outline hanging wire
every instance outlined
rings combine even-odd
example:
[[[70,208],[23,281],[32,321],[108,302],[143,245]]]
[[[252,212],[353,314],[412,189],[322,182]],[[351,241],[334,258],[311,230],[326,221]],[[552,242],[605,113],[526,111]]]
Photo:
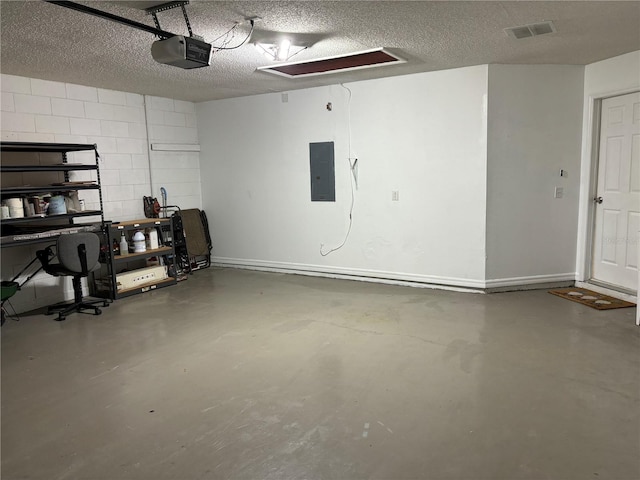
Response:
[[[235,33],[237,28],[239,24],[237,24],[224,34],[224,38],[220,47],[217,48],[222,49],[228,46],[235,37]]]
[[[242,24],[237,23],[226,32],[215,39],[211,42],[212,44],[218,40],[224,37],[226,39],[220,47],[212,46],[213,49],[218,50],[233,50],[239,48],[245,44],[251,36],[254,30],[255,25],[255,21],[250,19],[251,28],[248,34],[241,43],[235,46],[231,47],[227,47],[227,46],[235,36],[235,29]],[[233,35],[229,38],[227,38],[229,34]]]
[[[325,252],[323,250],[325,244],[320,244],[320,252],[321,256],[325,257],[334,252],[342,248],[346,243],[350,235],[353,223],[353,212],[355,203],[354,182],[355,180],[356,184],[357,189],[357,178],[354,170],[357,164],[357,158],[351,157],[351,103],[352,91],[347,87],[342,84],[340,86],[349,92],[347,107],[348,123],[348,155],[347,159],[349,164],[350,172],[349,179],[350,177],[351,203],[349,213],[349,225],[345,237],[341,244]]]
[[[213,43],[222,38],[226,36],[240,25],[240,23],[235,23],[231,28],[218,37],[212,40],[211,43]]]

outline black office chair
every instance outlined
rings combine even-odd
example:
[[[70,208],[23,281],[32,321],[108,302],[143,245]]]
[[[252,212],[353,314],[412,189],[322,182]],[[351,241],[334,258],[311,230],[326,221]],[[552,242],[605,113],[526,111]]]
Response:
[[[106,308],[111,301],[105,299],[90,301],[83,301],[81,279],[88,276],[89,272],[99,269],[101,265],[98,261],[100,252],[100,239],[95,233],[83,232],[82,233],[64,234],[59,237],[56,244],[56,254],[53,253],[52,245],[45,249],[37,251],[36,255],[42,264],[44,271],[54,276],[73,276],[74,303],[57,304],[48,307],[46,315],[58,313],[57,321],[65,320],[67,314],[75,312],[85,313],[84,310],[91,310],[95,316],[103,313],[97,305],[101,304]],[[59,263],[50,263],[52,259],[57,256]]]

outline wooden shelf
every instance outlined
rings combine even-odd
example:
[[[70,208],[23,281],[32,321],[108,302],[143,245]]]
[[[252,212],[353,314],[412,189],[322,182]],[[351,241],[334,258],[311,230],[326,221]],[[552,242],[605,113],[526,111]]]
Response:
[[[173,249],[170,247],[163,246],[156,249],[148,249],[144,252],[132,253],[125,255],[113,255],[114,262],[121,263],[132,260],[161,255],[165,255],[173,252]]]
[[[112,222],[110,226],[112,229],[122,230],[134,228],[147,228],[155,226],[164,225],[169,225],[172,219],[168,218],[148,218],[146,219],[140,219],[127,221],[117,222]]]

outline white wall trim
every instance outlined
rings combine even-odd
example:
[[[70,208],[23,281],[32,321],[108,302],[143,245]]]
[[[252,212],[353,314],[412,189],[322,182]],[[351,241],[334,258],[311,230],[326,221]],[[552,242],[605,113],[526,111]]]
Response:
[[[587,282],[591,277],[591,256],[594,228],[594,207],[592,199],[595,195],[597,186],[597,172],[599,159],[600,107],[603,99],[639,92],[638,87],[615,90],[608,90],[592,93],[587,98],[587,114],[586,123],[583,127],[583,137],[581,169],[581,188],[579,204],[578,242],[577,249],[576,267],[577,271],[576,276],[576,281]]]
[[[201,148],[199,144],[180,144],[158,143],[151,143],[151,150],[156,151],[169,151],[192,152],[200,152]]]
[[[540,284],[567,282],[573,282],[576,278],[576,272],[568,272],[568,273],[545,275],[518,277],[485,280],[485,288],[511,287]]]
[[[590,99],[595,100],[597,99],[602,100],[609,98],[620,96],[632,93],[635,93],[639,91],[638,87],[632,87],[628,88],[609,90],[605,90],[589,94]]]
[[[576,272],[557,274],[507,278],[488,280],[478,280],[424,275],[363,269],[359,269],[281,262],[221,257],[213,257],[212,262],[215,266],[237,268],[272,272],[345,279],[397,285],[477,293],[484,293],[484,289],[489,289],[505,287],[518,287],[542,284],[554,284],[570,282],[574,282],[576,278]]]
[[[586,280],[590,275],[591,252],[593,236],[594,211],[592,200],[596,190],[597,175],[600,114],[601,101],[605,94],[588,96],[588,116],[587,123],[583,130],[583,153],[581,163],[581,190],[579,200],[579,223],[578,230],[579,242],[577,246],[577,252],[576,267],[577,271],[576,280]]]
[[[433,288],[465,292],[482,293],[485,282],[481,280],[454,278],[372,270],[337,267],[333,266],[329,267],[317,265],[282,262],[266,261],[251,259],[243,259],[220,257],[212,257],[212,263],[217,266],[249,269],[282,273],[289,273],[364,281],[389,284],[411,286],[423,288]]]

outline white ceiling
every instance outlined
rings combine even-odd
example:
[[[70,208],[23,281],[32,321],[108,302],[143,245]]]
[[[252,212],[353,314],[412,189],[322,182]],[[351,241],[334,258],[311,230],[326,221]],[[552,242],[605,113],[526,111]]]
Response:
[[[303,60],[384,47],[407,60],[406,64],[298,79],[288,79],[255,70],[269,63],[250,43],[238,49],[213,53],[211,67],[189,70],[154,63],[149,49],[155,38],[151,34],[103,19],[39,1],[4,1],[0,2],[1,29],[0,72],[5,73],[194,101],[200,101],[298,89],[350,81],[484,64],[586,64],[640,49],[640,1],[496,1],[385,1],[193,1],[186,7],[194,33],[219,46],[222,40],[214,41],[238,21],[250,16],[262,17],[252,38],[258,39],[272,31],[305,34],[314,45],[294,58]],[[101,1],[81,2],[95,8],[153,26],[153,20],[142,9],[162,1],[112,2]],[[518,40],[508,36],[503,29],[552,19],[558,32],[548,35]],[[178,34],[187,34],[180,8],[158,14],[162,29]],[[230,46],[239,43],[248,31],[248,26],[241,26]]]

